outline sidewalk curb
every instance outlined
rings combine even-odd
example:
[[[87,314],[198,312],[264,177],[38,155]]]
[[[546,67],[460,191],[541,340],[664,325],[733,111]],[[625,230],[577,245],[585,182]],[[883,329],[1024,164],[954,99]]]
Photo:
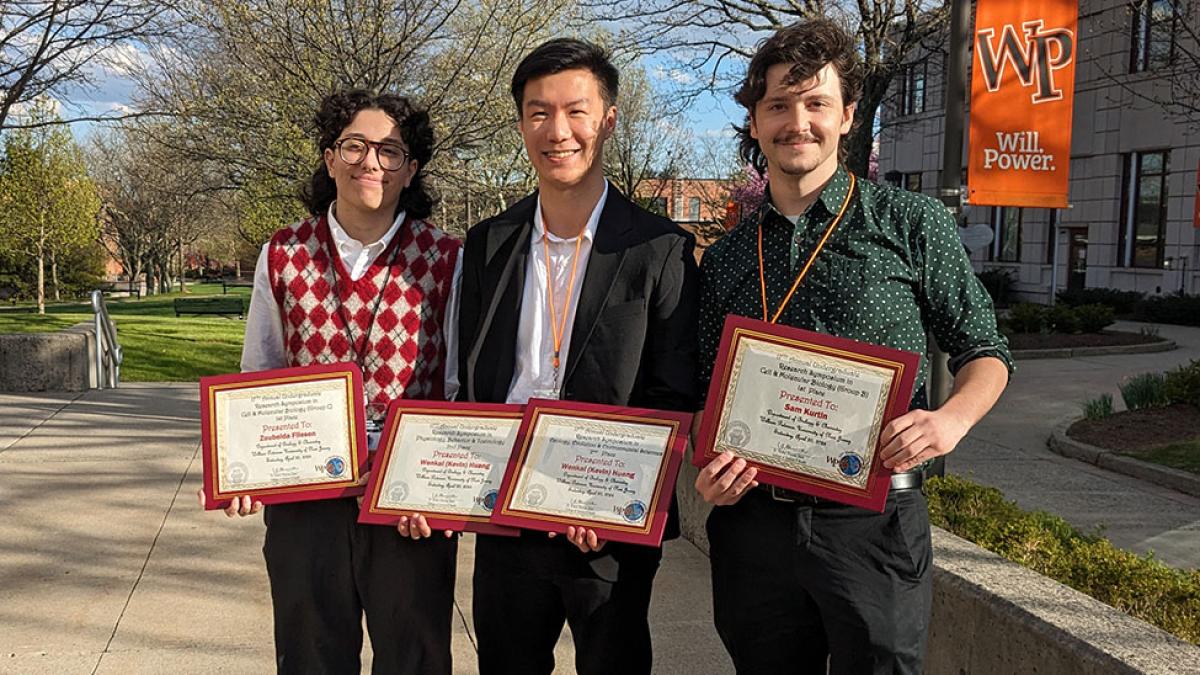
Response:
[[[1122,345],[1091,347],[1034,349],[1016,350],[1012,351],[1013,358],[1017,360],[1027,360],[1057,358],[1074,358],[1094,356],[1147,354],[1170,351],[1178,348],[1177,343],[1172,340],[1164,340],[1157,342],[1129,345]]]
[[[1107,449],[1077,441],[1067,436],[1066,431],[1075,422],[1082,418],[1075,417],[1060,422],[1047,440],[1047,446],[1057,454],[1089,463],[1104,469],[1130,476],[1149,482],[1160,485],[1194,496],[1200,497],[1200,476],[1187,472],[1128,457]]]

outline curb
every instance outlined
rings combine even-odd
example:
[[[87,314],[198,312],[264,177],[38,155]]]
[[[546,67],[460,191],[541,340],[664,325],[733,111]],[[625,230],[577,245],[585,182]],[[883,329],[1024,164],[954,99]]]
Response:
[[[1110,355],[1125,355],[1155,353],[1175,350],[1179,346],[1172,340],[1162,340],[1157,342],[1129,345],[1099,346],[1095,347],[1058,348],[1012,350],[1013,359],[1024,360],[1059,358],[1071,358]]]
[[[1089,463],[1110,471],[1116,472],[1179,491],[1200,498],[1200,475],[1166,467],[1119,454],[1111,450],[1076,441],[1067,436],[1066,431],[1075,422],[1083,418],[1071,418],[1056,425],[1051,435],[1047,440],[1047,446],[1057,454]]]

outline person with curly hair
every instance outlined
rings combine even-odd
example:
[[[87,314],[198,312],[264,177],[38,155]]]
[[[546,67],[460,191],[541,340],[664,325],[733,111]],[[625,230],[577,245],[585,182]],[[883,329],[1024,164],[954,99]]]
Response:
[[[322,102],[315,118],[321,160],[302,196],[311,217],[277,231],[263,247],[257,264],[241,365],[243,371],[355,361],[363,371],[369,430],[378,429],[391,400],[443,398],[446,361],[445,321],[461,243],[427,222],[434,202],[425,187],[423,171],[432,154],[434,136],[428,114],[402,96],[355,90],[333,93]],[[358,504],[351,498],[270,505],[265,510],[266,535],[263,548],[272,596],[277,669],[279,673],[359,673],[364,612],[373,650],[373,673],[450,673],[450,635],[457,546],[456,537],[433,537],[420,516],[395,528],[357,524]],[[244,495],[226,509],[227,515],[252,515],[264,507]],[[378,431],[372,432],[368,446],[378,443]]]

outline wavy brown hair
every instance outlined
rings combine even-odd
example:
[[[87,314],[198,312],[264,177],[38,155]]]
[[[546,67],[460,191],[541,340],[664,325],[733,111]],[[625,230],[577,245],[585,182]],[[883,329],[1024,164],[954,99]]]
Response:
[[[762,174],[767,166],[757,140],[751,137],[749,120],[754,114],[755,105],[765,96],[767,71],[772,65],[789,64],[790,68],[784,83],[788,85],[804,82],[816,76],[826,64],[831,64],[839,76],[843,106],[857,103],[862,94],[864,72],[856,41],[837,24],[829,19],[819,18],[795,23],[780,29],[760,43],[748,67],[747,73],[734,97],[737,102],[748,111],[744,126],[733,126],[739,135],[739,155]],[[839,153],[844,161],[845,147],[839,144]]]

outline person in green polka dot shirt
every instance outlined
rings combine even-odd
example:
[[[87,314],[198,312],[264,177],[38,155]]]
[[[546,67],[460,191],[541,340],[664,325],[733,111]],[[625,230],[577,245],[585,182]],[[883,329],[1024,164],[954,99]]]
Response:
[[[885,427],[879,447],[884,466],[896,472],[883,514],[759,485],[753,467],[725,452],[700,471],[695,487],[714,508],[708,522],[716,628],[739,673],[826,673],[896,673],[920,673],[930,615],[932,558],[928,514],[917,473],[923,464],[950,451],[996,402],[1007,383],[1013,364],[1004,338],[997,331],[993,303],[973,273],[951,216],[941,204],[926,196],[854,178],[840,165],[842,137],[850,131],[863,82],[862,68],[853,39],[833,22],[818,18],[783,28],[760,45],[736,99],[749,112],[741,136],[741,156],[770,177],[765,204],[707,250],[701,264],[702,286],[698,332],[701,391],[707,391],[725,317],[730,314],[759,318],[764,316],[759,251],[761,229],[767,314],[784,305],[778,323],[924,354],[928,331],[949,356],[956,383],[949,399],[937,411],[928,411],[924,387],[929,367],[923,357],[910,410]],[[845,203],[845,212],[789,301],[787,292]]]

